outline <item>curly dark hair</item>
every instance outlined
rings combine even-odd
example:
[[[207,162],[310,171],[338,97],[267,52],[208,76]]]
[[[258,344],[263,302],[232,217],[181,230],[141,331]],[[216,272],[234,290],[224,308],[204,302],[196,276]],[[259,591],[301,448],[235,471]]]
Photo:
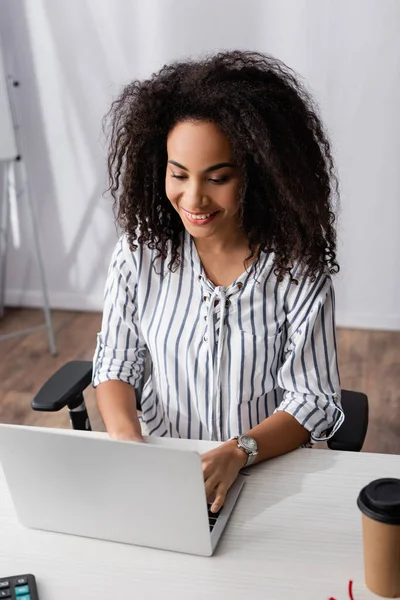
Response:
[[[328,268],[330,273],[337,273],[335,215],[334,210],[339,197],[337,180],[329,142],[314,102],[291,68],[271,56],[249,51],[226,51],[195,61],[178,62],[165,66],[148,80],[134,81],[125,87],[106,117],[111,121],[108,168],[116,221],[126,234],[132,250],[145,243],[165,259],[171,250],[173,256],[168,266],[172,271],[179,265],[183,226],[181,219],[168,200],[165,191],[165,176],[167,161],[167,136],[176,124],[185,120],[201,120],[215,123],[231,143],[235,160],[242,174],[240,201],[241,227],[248,240],[252,257],[257,249],[275,252],[275,272],[281,281],[292,269],[295,261],[300,260],[313,280],[321,269]]]

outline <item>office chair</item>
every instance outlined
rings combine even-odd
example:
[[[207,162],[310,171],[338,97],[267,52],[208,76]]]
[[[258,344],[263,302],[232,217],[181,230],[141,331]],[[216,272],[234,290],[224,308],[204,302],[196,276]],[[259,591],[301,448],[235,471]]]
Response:
[[[92,376],[92,362],[86,361],[71,361],[64,365],[48,379],[33,399],[31,405],[34,410],[41,411],[55,412],[68,407],[72,429],[80,430],[92,430],[84,399],[83,392],[91,384]],[[362,448],[368,427],[368,400],[366,394],[347,390],[342,390],[341,402],[345,417],[344,423],[331,439],[327,442],[330,449],[360,452]],[[141,383],[139,387],[135,389],[137,401],[137,407],[140,411]]]

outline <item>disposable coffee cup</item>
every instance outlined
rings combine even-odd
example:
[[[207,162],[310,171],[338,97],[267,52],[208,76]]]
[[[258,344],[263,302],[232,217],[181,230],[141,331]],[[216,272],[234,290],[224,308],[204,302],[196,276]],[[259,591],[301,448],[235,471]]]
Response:
[[[365,582],[370,591],[385,598],[400,598],[400,479],[387,478],[373,481],[361,490],[357,503],[362,513],[363,541],[365,577]]]

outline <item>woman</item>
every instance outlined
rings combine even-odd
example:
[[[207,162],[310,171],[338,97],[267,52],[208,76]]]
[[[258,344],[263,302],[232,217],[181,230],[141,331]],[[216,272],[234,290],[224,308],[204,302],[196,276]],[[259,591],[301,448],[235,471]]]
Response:
[[[128,85],[113,106],[109,172],[117,219],[124,232],[115,249],[107,280],[102,328],[96,349],[93,380],[97,402],[108,431],[113,438],[142,441],[134,391],[143,376],[146,351],[151,359],[151,370],[141,397],[142,417],[150,435],[217,440],[225,443],[202,456],[207,497],[215,497],[211,510],[218,511],[240,468],[290,451],[302,445],[322,440],[329,429],[332,434],[342,422],[334,324],[334,294],[330,274],[338,272],[333,206],[336,184],[330,146],[310,97],[298,83],[292,71],[277,60],[254,52],[224,52],[197,62],[183,62],[166,66],[149,80]]]

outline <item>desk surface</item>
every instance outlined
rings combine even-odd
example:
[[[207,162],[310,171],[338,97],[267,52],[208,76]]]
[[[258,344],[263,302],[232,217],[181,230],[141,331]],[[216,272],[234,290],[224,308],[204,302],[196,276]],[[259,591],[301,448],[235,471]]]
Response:
[[[324,600],[348,600],[347,586],[350,579],[354,581],[354,600],[376,599],[364,586],[361,528],[361,519],[356,503],[359,490],[371,480],[379,477],[400,475],[400,456],[361,454],[305,449],[300,449],[290,454],[253,467],[227,528],[213,558],[204,558],[78,537],[26,529],[19,525],[3,475],[0,470],[0,577],[31,571],[37,577],[41,600],[117,600],[136,598],[143,600],[159,598],[189,599]]]

